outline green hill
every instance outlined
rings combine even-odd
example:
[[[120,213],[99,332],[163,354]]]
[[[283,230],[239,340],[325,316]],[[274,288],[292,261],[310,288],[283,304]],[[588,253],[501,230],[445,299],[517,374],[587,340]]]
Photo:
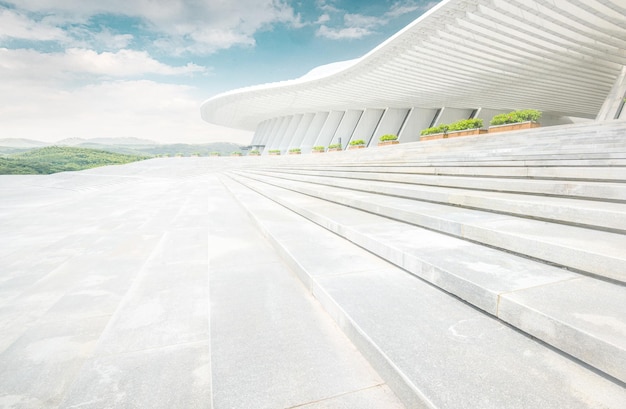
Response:
[[[130,155],[92,149],[72,147],[61,147],[53,146],[30,150],[26,152],[0,156],[0,174],[48,174],[66,171],[74,171],[109,165],[120,164],[124,164],[149,158],[148,156],[140,155]]]

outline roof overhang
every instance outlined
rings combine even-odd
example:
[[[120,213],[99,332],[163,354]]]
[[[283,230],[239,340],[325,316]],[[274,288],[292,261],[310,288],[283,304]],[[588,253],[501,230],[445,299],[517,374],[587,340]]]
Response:
[[[321,67],[298,79],[244,88],[220,94],[204,102],[201,107],[202,118],[209,122],[230,127],[253,130],[261,122],[270,118],[301,113],[350,109],[408,107],[433,108],[444,107],[510,109],[534,108],[551,114],[594,118],[626,60],[626,3],[622,0],[561,0],[554,2],[539,0],[444,0],[398,33],[361,58]]]

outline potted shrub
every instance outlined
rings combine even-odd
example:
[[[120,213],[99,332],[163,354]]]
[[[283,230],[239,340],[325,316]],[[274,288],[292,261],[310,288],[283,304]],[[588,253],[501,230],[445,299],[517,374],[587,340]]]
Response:
[[[342,147],[340,143],[339,145],[338,143],[336,144],[332,144],[328,146],[328,152],[337,151],[342,151]]]
[[[233,151],[231,154],[231,156],[242,156],[242,153],[238,151]]]
[[[489,132],[482,128],[483,124],[483,120],[479,118],[475,118],[471,119],[460,120],[450,124],[443,124],[438,126],[425,129],[421,131],[420,141],[424,141],[436,139],[441,139],[482,134]]]
[[[269,155],[276,156],[280,155],[281,153],[282,152],[278,149],[273,149],[275,150],[269,150]]]
[[[388,134],[380,136],[378,146],[385,146],[389,145],[398,144],[399,143],[397,135],[389,134]]]
[[[538,121],[541,116],[541,112],[536,110],[526,109],[528,110],[520,110],[494,116],[490,122],[489,133],[498,132],[502,132],[514,130],[537,128],[541,126]]]
[[[360,149],[365,148],[365,141],[361,139],[356,139],[358,140],[354,140],[350,141],[349,146],[350,144],[349,149]]]
[[[289,154],[292,155],[297,155],[301,154],[301,149],[299,148],[291,148],[293,149],[289,149]]]
[[[251,150],[248,155],[251,156],[260,156],[260,151],[255,149],[256,150]]]
[[[325,147],[323,146],[314,146],[312,149],[312,153],[324,153],[325,151]]]
[[[218,152],[211,152],[210,151],[209,156],[214,157],[220,156],[220,153]]]

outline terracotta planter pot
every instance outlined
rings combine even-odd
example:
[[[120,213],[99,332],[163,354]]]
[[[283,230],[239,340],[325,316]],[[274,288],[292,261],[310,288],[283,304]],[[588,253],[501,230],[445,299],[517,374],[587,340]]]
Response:
[[[524,122],[509,124],[498,125],[489,127],[489,133],[505,132],[510,131],[526,129],[537,128],[541,126],[539,122],[528,121]]]
[[[436,134],[424,135],[420,136],[420,141],[427,141],[441,139],[445,139],[449,136],[446,134],[442,133],[438,133]]]
[[[289,152],[289,155],[299,155],[302,153],[300,152]]]
[[[279,152],[273,153],[275,152],[272,152],[268,154],[271,156],[280,156],[280,153]]]
[[[385,146],[399,144],[399,141],[397,140],[390,140],[386,141],[380,141],[378,144],[378,146]]]
[[[365,145],[350,145],[348,149],[352,150],[355,149],[362,149],[366,147]]]
[[[470,136],[484,134],[488,133],[487,129],[474,128],[476,129],[470,129],[458,131],[454,131],[448,132],[448,138],[460,137],[465,136]]]
[[[312,149],[312,153],[317,154],[325,153],[325,151],[313,150]]]
[[[342,151],[342,148],[330,148],[326,151],[331,152],[337,152]]]

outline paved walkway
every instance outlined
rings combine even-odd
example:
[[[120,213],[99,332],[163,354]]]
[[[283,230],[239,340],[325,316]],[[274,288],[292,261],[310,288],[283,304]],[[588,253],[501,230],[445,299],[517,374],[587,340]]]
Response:
[[[0,408],[309,408],[402,408],[393,394],[255,228],[244,211],[219,181],[218,170],[233,161],[210,158],[154,159],[134,164],[45,176],[0,176]]]

